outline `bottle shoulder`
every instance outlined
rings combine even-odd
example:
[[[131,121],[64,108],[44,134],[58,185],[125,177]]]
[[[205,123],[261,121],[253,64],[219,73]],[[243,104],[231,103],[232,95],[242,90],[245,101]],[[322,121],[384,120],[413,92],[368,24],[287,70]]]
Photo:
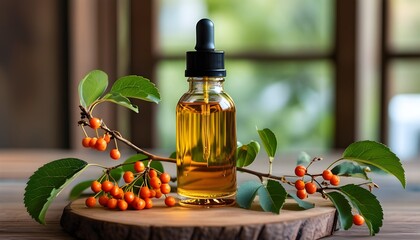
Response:
[[[204,104],[219,105],[221,109],[225,110],[230,109],[235,109],[235,105],[233,100],[227,93],[221,92],[223,93],[214,94],[210,94],[208,95],[208,99],[206,100],[203,94],[186,93],[182,96],[178,102],[178,105],[199,105]]]

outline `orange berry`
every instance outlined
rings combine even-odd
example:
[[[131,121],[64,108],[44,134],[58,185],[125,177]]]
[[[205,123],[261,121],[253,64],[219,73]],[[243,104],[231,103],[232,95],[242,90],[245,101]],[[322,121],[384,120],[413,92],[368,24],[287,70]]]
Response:
[[[152,208],[153,206],[153,202],[150,198],[146,198],[144,199],[145,203],[145,208],[148,209]]]
[[[359,214],[355,214],[354,216],[353,214],[353,223],[358,226],[363,225],[365,222],[365,220],[363,216]]]
[[[116,148],[115,148],[111,150],[110,153],[110,157],[115,160],[118,160],[121,156],[121,155],[120,151]]]
[[[90,127],[94,129],[98,129],[101,125],[102,121],[99,119],[94,117],[89,120]]]
[[[333,175],[330,180],[330,183],[335,186],[338,186],[340,182],[340,180],[339,176],[335,175]]]
[[[110,199],[109,199],[107,203],[107,207],[110,209],[115,209],[117,206],[117,199],[113,198],[112,198]]]
[[[295,175],[299,177],[303,177],[306,173],[306,167],[302,166],[303,165],[298,165],[297,167],[296,165],[295,171]]]
[[[101,188],[104,192],[108,192],[111,191],[111,190],[114,186],[114,184],[108,180],[107,180],[103,182]]]
[[[332,170],[327,169],[323,171],[322,175],[323,179],[329,181],[327,180],[331,180],[331,179],[333,175],[334,174],[330,171]]]
[[[126,192],[124,195],[124,199],[128,204],[132,203],[135,197],[135,194],[132,192]]]
[[[156,191],[154,189],[150,189],[150,193],[149,198],[154,198],[156,195]]]
[[[107,144],[105,140],[101,137],[99,138],[98,138],[95,144],[95,149],[97,149],[99,151],[105,151],[107,147]]]
[[[119,186],[115,185],[110,191],[111,197],[112,195],[115,199],[116,198],[118,197],[120,193],[120,189]]]
[[[157,189],[160,188],[161,184],[162,184],[160,179],[157,176],[155,177],[150,178],[149,182],[151,186],[153,189]]]
[[[102,189],[101,190],[102,186],[101,183],[95,180],[95,182],[94,180],[91,184],[91,190],[95,193],[97,193],[101,191]]]
[[[89,143],[89,147],[94,148],[96,147],[97,138],[95,137],[91,138],[91,139]]]
[[[138,161],[134,164],[134,168],[137,173],[143,172],[145,170],[145,166],[143,162],[142,161]]]
[[[167,196],[165,199],[165,205],[169,207],[171,207],[175,206],[176,202],[176,199],[172,196]]]
[[[171,179],[170,175],[167,173],[163,173],[160,175],[160,179],[162,183],[169,183]]]
[[[312,182],[307,182],[305,185],[305,189],[308,194],[312,194],[316,192],[317,190],[316,184]]]
[[[82,139],[82,143],[83,147],[87,148],[91,146],[89,145],[91,140],[91,138],[90,137],[86,137]]]
[[[103,135],[105,136],[103,137],[107,144],[108,143],[111,141],[111,137],[110,134],[107,133]]]
[[[295,183],[295,187],[297,190],[301,190],[305,189],[305,185],[304,181],[299,179],[299,181],[298,179]]]
[[[150,169],[149,172],[149,176],[150,178],[157,177],[158,174],[157,174],[156,170],[152,169]]]
[[[95,207],[96,203],[96,201],[95,197],[88,197],[85,202],[86,206],[90,208]]]
[[[145,208],[146,204],[144,200],[138,197],[135,197],[131,204],[133,208],[137,210],[141,210]]]
[[[104,195],[103,194],[100,198],[99,196],[99,204],[102,206],[107,206],[108,200],[109,200],[108,196]]]
[[[123,211],[127,210],[128,206],[128,204],[125,200],[121,199],[120,198],[117,202],[117,207],[118,205],[119,210]]]
[[[301,199],[306,199],[307,197],[307,195],[306,190],[302,189],[304,190],[297,190],[297,197]]]
[[[171,190],[171,186],[167,183],[164,183],[163,185],[162,183],[160,189],[162,194],[169,194]]]
[[[141,186],[140,193],[140,197],[144,199],[149,198],[150,194],[150,191],[148,187],[147,186],[143,186],[142,188]]]
[[[154,197],[159,199],[160,198],[161,198],[163,194],[162,193],[160,189],[156,189],[154,190],[155,192],[155,196]]]
[[[130,183],[134,180],[134,176],[133,172],[129,171],[125,171],[127,172],[124,172],[123,178],[126,183]]]
[[[119,192],[115,198],[119,199],[123,199],[124,197],[124,192],[122,188],[119,188]]]

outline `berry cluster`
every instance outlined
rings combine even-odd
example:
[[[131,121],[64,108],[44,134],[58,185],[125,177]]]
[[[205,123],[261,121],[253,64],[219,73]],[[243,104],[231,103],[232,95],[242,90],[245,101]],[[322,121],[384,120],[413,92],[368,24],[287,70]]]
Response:
[[[102,125],[103,123],[101,119],[94,117],[93,117],[89,119],[89,126],[93,129],[94,129],[96,133],[96,137],[89,137],[82,125],[82,128],[85,136],[82,140],[82,145],[86,148],[90,148],[95,149],[99,151],[106,151],[107,147],[111,140],[111,135],[107,132],[104,133],[103,136],[99,136],[98,131],[98,130]],[[118,149],[117,142],[114,138],[115,146],[115,148],[111,149],[110,152],[110,157],[115,160],[116,160],[120,159],[121,155],[120,151]]]
[[[332,173],[331,169],[326,169],[321,173],[323,174],[315,175],[308,174],[306,166],[298,165],[295,169],[295,175],[299,178],[294,182],[294,186],[297,190],[296,194],[298,198],[302,199],[306,199],[308,196],[308,194],[313,194],[318,191],[319,192],[323,192],[323,187],[328,187],[329,185],[336,186],[340,185],[340,177]],[[353,214],[353,224],[358,225],[358,226],[363,225],[365,221],[363,216],[359,214]],[[319,176],[322,177],[323,181],[320,185],[314,178]],[[311,176],[311,180],[306,182],[304,180],[305,175]],[[316,182],[320,188],[317,187]]]
[[[321,191],[321,188],[317,188],[317,186],[315,183],[315,177],[318,175],[311,175],[307,173],[307,169],[305,166],[299,165],[295,167],[295,175],[300,178],[294,182],[294,185],[297,191],[297,195],[300,199],[304,199],[308,197],[308,194],[313,194],[318,191]],[[338,186],[340,182],[340,180],[339,176],[335,175],[329,169],[325,169],[321,175],[323,179],[322,185],[327,186],[330,184],[334,186]],[[304,182],[304,176],[307,175],[311,176],[311,180],[307,182]]]
[[[156,170],[150,167],[146,167],[142,161],[138,161],[134,163],[135,174],[131,171],[127,171],[123,173],[124,185],[120,187],[117,182],[113,182],[109,180],[110,176],[108,174],[104,174],[99,180],[96,180],[91,183],[91,189],[96,195],[87,198],[85,203],[87,207],[95,207],[98,199],[99,204],[110,209],[118,209],[122,211],[129,209],[139,210],[152,208],[153,206],[152,198],[160,198],[165,194],[165,204],[169,207],[175,206],[177,200],[172,196],[168,196],[171,190],[171,186],[169,184],[171,178],[169,174],[164,172],[160,173]]]

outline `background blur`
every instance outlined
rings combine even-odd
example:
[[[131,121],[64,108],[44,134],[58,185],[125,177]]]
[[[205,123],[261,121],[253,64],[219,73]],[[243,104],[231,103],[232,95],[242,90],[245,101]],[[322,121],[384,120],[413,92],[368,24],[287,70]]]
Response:
[[[414,158],[420,154],[420,0],[262,0],[258,1],[220,0],[93,0],[89,1],[79,0],[58,1],[54,0],[1,0],[0,6],[0,148],[80,148],[82,135],[76,124],[79,119],[77,89],[78,82],[89,71],[97,68],[106,71],[112,81],[123,75],[134,74],[145,76],[156,83],[161,92],[162,101],[159,105],[140,103],[140,114],[134,114],[126,110],[108,105],[97,110],[96,114],[103,118],[111,128],[118,129],[135,143],[144,147],[154,147],[171,151],[175,148],[175,105],[188,86],[184,76],[186,51],[193,50],[195,43],[195,23],[202,18],[210,18],[215,24],[216,49],[225,51],[227,74],[225,89],[233,98],[237,107],[237,121],[238,141],[245,142],[258,139],[255,128],[271,128],[278,136],[280,150],[284,152],[306,150],[322,152],[345,147],[355,140],[368,139],[380,141],[387,144],[403,159]]]

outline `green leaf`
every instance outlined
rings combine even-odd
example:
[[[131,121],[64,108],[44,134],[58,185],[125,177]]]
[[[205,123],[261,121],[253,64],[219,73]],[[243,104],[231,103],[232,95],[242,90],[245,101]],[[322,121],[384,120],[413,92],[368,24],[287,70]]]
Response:
[[[351,177],[355,177],[365,179],[369,179],[369,178],[365,170],[366,167],[360,165],[354,162],[344,162],[338,165],[337,165],[331,170],[333,174],[343,176]]]
[[[314,208],[316,206],[314,205],[316,204],[312,203],[302,200],[300,198],[299,199],[295,193],[289,192],[288,195],[292,197],[298,204],[300,207],[307,210],[308,209]]]
[[[91,184],[94,180],[85,180],[87,181],[83,181],[75,185],[72,189],[69,195],[69,199],[72,200],[74,200],[80,197],[83,192],[87,189],[90,188]]]
[[[267,186],[260,187],[258,190],[258,193],[260,204],[264,211],[279,214],[281,209],[284,204],[287,197],[287,193],[283,186],[277,181],[272,180],[268,180],[267,182]]]
[[[122,170],[122,166],[121,168],[117,168],[113,169],[110,171],[110,175],[112,178],[114,180],[118,182],[122,177],[124,173],[123,168]]]
[[[270,129],[266,128],[262,130],[258,130],[258,133],[261,139],[266,152],[270,158],[274,158],[276,152],[277,146],[277,140],[275,135]]]
[[[123,172],[127,171],[131,171],[134,172],[134,165],[135,162],[145,160],[149,158],[145,155],[140,153],[131,156],[125,160],[123,164],[122,169]],[[132,163],[134,164],[130,164],[131,163]],[[146,163],[145,164],[146,166]]]
[[[51,203],[62,190],[69,184],[84,170],[89,166],[86,161],[74,158],[66,158],[53,161],[42,166],[30,177],[25,189],[24,198],[24,203],[29,214],[38,222],[45,225],[45,215],[48,208]]]
[[[245,167],[250,165],[255,159],[260,149],[260,145],[255,141],[251,141],[249,144],[243,145],[237,148],[237,162],[236,166],[239,167]]]
[[[118,104],[131,110],[137,113],[139,112],[138,107],[138,106],[132,104],[130,100],[119,93],[113,92],[106,94],[103,98],[104,100]]]
[[[160,95],[158,90],[152,82],[145,78],[140,76],[132,75],[128,75],[130,76],[125,76],[118,79],[113,85],[110,91],[112,93],[118,93],[125,97],[130,98],[134,98],[157,103],[160,101]]]
[[[307,166],[311,161],[311,157],[305,152],[301,152],[298,157],[297,161],[297,165]]]
[[[259,188],[263,186],[264,185],[260,182],[251,180],[243,183],[239,186],[236,197],[236,201],[239,206],[243,208],[249,209],[256,195]]]
[[[164,172],[164,168],[162,163],[159,161],[152,161],[150,165],[150,167],[151,167],[158,171],[159,172],[163,173]],[[147,166],[146,162],[145,165]],[[149,161],[151,161],[150,159]]]
[[[406,187],[405,172],[399,158],[386,146],[380,143],[372,141],[361,141],[350,144],[345,150],[342,157],[344,159],[355,161],[364,164],[369,164],[379,168],[390,174],[394,175],[401,183],[404,188]]]
[[[176,151],[175,151],[171,153],[169,157],[169,158],[176,159],[177,155]]]
[[[326,194],[332,202],[336,208],[337,209],[341,227],[345,230],[347,230],[351,227],[352,227],[353,222],[353,218],[352,209],[350,205],[348,200],[340,193],[335,191],[333,192],[326,193]]]
[[[105,91],[108,85],[108,77],[106,73],[100,70],[93,70],[86,75],[79,83],[78,90],[79,95],[80,103],[85,108],[91,105],[94,101],[98,100]]]
[[[356,185],[352,184],[348,184],[340,188],[341,192],[347,196],[353,206],[358,209],[359,213],[363,216],[372,236],[379,232],[380,228],[383,223],[383,210],[381,206],[379,201],[377,200],[376,196],[366,189]]]

